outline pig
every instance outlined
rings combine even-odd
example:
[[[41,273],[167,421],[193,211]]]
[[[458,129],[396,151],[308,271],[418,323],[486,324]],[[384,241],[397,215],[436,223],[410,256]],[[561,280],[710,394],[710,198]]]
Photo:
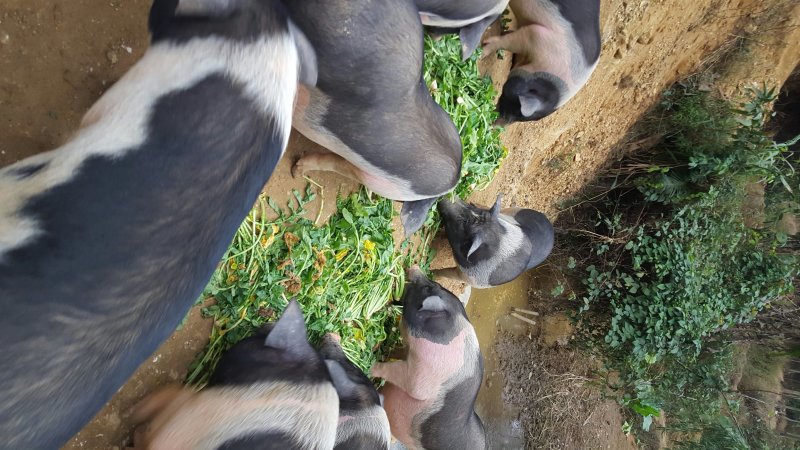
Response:
[[[334,444],[339,414],[339,401],[325,362],[307,341],[305,323],[298,303],[292,300],[277,323],[261,332],[234,345],[221,359],[213,375],[209,387],[199,392],[170,387],[146,399],[135,408],[133,416],[136,422],[151,422],[143,432],[137,434],[135,443],[138,448],[153,450],[236,449],[332,449]]]
[[[476,334],[468,319],[462,303],[451,293],[438,284],[429,280],[416,266],[409,270],[408,281],[403,298],[403,320],[401,328],[408,353],[405,360],[375,364],[371,371],[372,376],[382,378],[387,382],[382,391],[385,407],[390,423],[392,435],[410,449],[486,449],[486,436],[482,422],[473,409],[482,382],[483,362]]]
[[[428,27],[434,28],[435,32],[458,32],[462,45],[462,60],[468,59],[481,43],[481,38],[486,29],[502,14],[508,4],[509,0],[416,0],[416,5],[419,11],[422,24]]]
[[[407,237],[420,228],[437,197],[453,189],[460,178],[462,147],[457,129],[448,115],[432,98],[422,78],[423,50],[423,29],[412,0],[285,0],[290,16],[308,38],[316,52],[319,78],[316,86],[300,85],[293,125],[303,135],[334,153],[308,154],[295,162],[292,172],[295,177],[314,170],[333,171],[359,182],[383,197],[404,202],[400,217]]]
[[[501,209],[502,195],[498,195],[496,202],[490,209],[484,209],[467,203],[456,197],[455,201],[444,199],[439,202],[438,207],[458,267],[442,269],[434,271],[435,276],[456,279],[479,289],[500,285],[511,281],[524,272],[541,264],[551,252],[554,244],[554,231],[552,225],[545,215],[535,210],[518,208]]]
[[[152,44],[142,59],[91,107],[73,138],[57,149],[21,161],[0,170],[0,308],[0,351],[4,360],[0,388],[0,449],[57,449],[93,417],[144,360],[175,330],[203,289],[285,149],[291,129],[291,116],[299,78],[313,85],[315,66],[312,48],[287,17],[278,0],[154,0],[149,19]]]
[[[339,398],[339,419],[334,450],[367,450],[388,449],[391,441],[391,435],[388,419],[380,401],[379,395],[371,381],[359,368],[349,360],[341,348],[338,335],[329,333],[324,336],[320,349],[320,353],[324,359],[330,373]]]
[[[601,49],[599,17],[600,11],[600,0],[511,0],[509,6],[518,21],[518,30],[504,35],[491,37],[485,40],[484,56],[504,48],[515,54],[513,67],[504,85],[497,107],[500,117],[497,124],[508,124],[518,121],[539,120],[554,112],[572,98],[587,81],[597,65]]]

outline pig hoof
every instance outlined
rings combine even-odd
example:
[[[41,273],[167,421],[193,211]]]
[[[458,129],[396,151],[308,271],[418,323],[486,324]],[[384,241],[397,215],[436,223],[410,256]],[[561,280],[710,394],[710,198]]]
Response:
[[[305,164],[302,162],[305,161],[301,158],[296,161],[293,165],[291,169],[291,174],[293,178],[303,177],[305,174]]]

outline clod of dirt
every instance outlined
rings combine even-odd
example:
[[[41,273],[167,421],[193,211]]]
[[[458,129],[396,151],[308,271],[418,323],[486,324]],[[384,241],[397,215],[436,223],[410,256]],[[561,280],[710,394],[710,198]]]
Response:
[[[113,51],[108,51],[106,54],[107,59],[109,60],[112,65],[116,64],[118,62],[118,58],[117,54]]]

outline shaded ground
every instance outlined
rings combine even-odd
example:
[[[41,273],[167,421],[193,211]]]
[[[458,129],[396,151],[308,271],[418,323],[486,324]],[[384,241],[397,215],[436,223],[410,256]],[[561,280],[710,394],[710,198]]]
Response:
[[[540,122],[512,125],[502,137],[511,154],[491,188],[474,196],[479,203],[490,204],[499,189],[505,192],[507,202],[546,211],[553,219],[560,212],[558,203],[581,189],[619,148],[626,131],[655,101],[666,86],[700,68],[707,59],[720,56],[719,47],[727,48],[742,60],[725,73],[709,74],[726,93],[743,81],[764,79],[780,85],[800,58],[800,6],[794,0],[609,0],[602,3],[603,53],[597,70],[585,88],[563,109]],[[89,106],[142,55],[146,47],[146,17],[148,0],[4,0],[0,5],[0,167],[57,146],[67,138]],[[558,328],[546,332],[507,317],[511,305],[551,312],[545,286],[552,275],[540,270],[504,289],[476,293],[469,308],[487,358],[486,378],[478,409],[494,428],[497,448],[517,448],[520,437],[532,438],[547,425],[537,421],[530,408],[573,408],[573,414],[559,424],[563,438],[551,443],[551,448],[624,448],[628,441],[619,431],[622,422],[614,405],[600,400],[579,382],[590,364],[567,347],[545,343]],[[124,413],[140,398],[163,384],[182,378],[185,368],[206,341],[210,324],[198,319],[194,309],[192,318],[139,371],[89,427],[65,448],[105,449],[124,446],[129,424]],[[288,156],[280,165],[266,189],[277,198],[305,185],[304,180],[292,180],[287,169],[294,154],[319,149],[300,136],[293,135]],[[326,209],[331,210],[337,189],[354,187],[338,176],[325,175],[314,178],[325,187]],[[502,61],[487,60],[488,69],[500,81],[508,68],[509,58]],[[568,393],[545,399],[548,386]]]

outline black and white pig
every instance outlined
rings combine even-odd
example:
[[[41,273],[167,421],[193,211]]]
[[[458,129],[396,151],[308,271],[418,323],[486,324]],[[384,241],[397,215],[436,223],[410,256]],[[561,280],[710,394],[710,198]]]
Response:
[[[423,52],[423,29],[412,0],[285,0],[291,17],[308,38],[316,51],[319,78],[316,87],[300,86],[293,126],[304,135],[334,153],[308,155],[298,160],[292,171],[296,177],[313,170],[333,171],[360,182],[373,191],[387,198],[405,202],[400,216],[407,236],[420,228],[437,197],[453,189],[461,175],[462,147],[458,132],[447,113],[433,100],[422,78]]]
[[[210,386],[199,393],[177,387],[168,388],[146,399],[134,409],[136,422],[149,422],[143,433],[136,433],[135,448],[152,450],[241,449],[283,450],[300,449],[328,450],[333,448],[336,436],[339,401],[325,362],[307,341],[305,323],[297,301],[291,301],[279,321],[261,332],[236,344],[223,355],[212,377]]]
[[[96,102],[84,118],[77,133],[63,147],[27,159],[0,170],[0,344],[4,368],[0,383],[0,449],[52,449],[61,446],[89,420],[148,356],[173,332],[199,295],[282,154],[289,138],[293,105],[302,64],[307,83],[313,83],[315,67],[312,49],[289,21],[278,0],[154,0],[149,21],[152,44],[141,60]]]
[[[599,20],[600,10],[600,0],[511,0],[509,5],[518,22],[517,30],[501,36],[490,37],[485,41],[484,54],[488,55],[500,49],[505,49],[515,54],[513,67],[505,84],[497,106],[500,117],[497,123],[508,124],[518,121],[538,120],[552,113],[572,98],[587,81],[597,65],[601,49],[601,41]]]
[[[371,381],[360,369],[347,358],[340,345],[340,339],[338,335],[330,333],[324,336],[320,349],[321,354],[325,361],[330,373],[339,398],[339,419],[334,450],[369,450],[388,449],[391,441],[391,435],[388,419],[385,411],[382,407],[378,393]]]
[[[433,28],[440,32],[455,32],[459,34],[462,47],[462,58],[466,61],[480,44],[482,35],[491,24],[500,17],[510,0],[416,0],[416,5],[419,10],[420,18],[423,25]]]
[[[407,353],[406,360],[375,364],[371,370],[372,376],[382,378],[388,383],[382,390],[384,405],[390,422],[392,435],[410,449],[449,449],[482,450],[486,448],[486,438],[483,423],[473,409],[482,382],[483,362],[476,334],[468,319],[462,303],[451,293],[438,284],[429,280],[416,266],[408,271],[408,281],[403,299],[403,316],[402,331]]]
[[[459,280],[479,288],[491,287],[510,282],[524,272],[542,263],[551,252],[554,244],[554,231],[552,225],[545,215],[534,210],[517,208],[501,209],[501,195],[499,195],[493,207],[487,210],[467,203],[456,197],[455,202],[443,198],[438,205],[450,245],[458,268],[439,269],[433,273],[438,277],[445,277]]]

